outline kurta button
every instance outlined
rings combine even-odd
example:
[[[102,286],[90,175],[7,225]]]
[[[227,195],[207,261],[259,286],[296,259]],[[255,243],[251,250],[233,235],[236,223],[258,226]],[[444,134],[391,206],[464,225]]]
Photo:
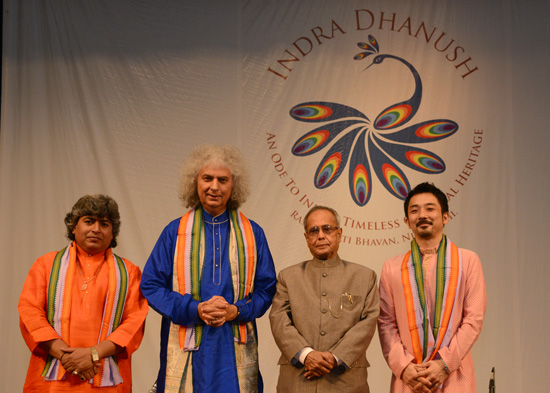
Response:
[[[327,273],[322,273],[322,277],[326,277],[327,275]]]
[[[328,294],[326,292],[322,292],[322,296],[326,296]]]
[[[326,334],[325,331],[321,331],[320,333],[322,337],[323,336]]]
[[[323,314],[327,312],[327,310],[326,309],[322,309],[321,311]]]

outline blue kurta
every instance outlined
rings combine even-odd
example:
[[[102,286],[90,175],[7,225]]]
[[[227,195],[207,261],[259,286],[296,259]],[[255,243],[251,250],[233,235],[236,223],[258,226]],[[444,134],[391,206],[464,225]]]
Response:
[[[257,265],[254,283],[254,291],[245,299],[235,302],[228,251],[230,226],[228,210],[215,218],[203,210],[205,226],[205,257],[201,279],[200,295],[201,301],[205,301],[216,295],[224,297],[228,303],[237,305],[240,312],[235,322],[253,321],[263,315],[270,306],[276,289],[276,275],[272,258],[263,230],[254,222],[250,221],[254,232],[257,250]],[[180,219],[178,218],[165,227],[154,248],[145,266],[141,282],[141,290],[152,308],[162,315],[160,366],[157,384],[157,393],[163,393],[166,373],[166,357],[170,322],[180,325],[202,323],[198,315],[198,302],[188,294],[182,295],[172,290],[173,261]],[[240,392],[236,367],[232,321],[219,327],[214,327],[204,324],[202,340],[199,349],[193,353],[193,384],[195,393],[228,392]],[[263,383],[259,374],[258,379],[258,392],[263,392]]]

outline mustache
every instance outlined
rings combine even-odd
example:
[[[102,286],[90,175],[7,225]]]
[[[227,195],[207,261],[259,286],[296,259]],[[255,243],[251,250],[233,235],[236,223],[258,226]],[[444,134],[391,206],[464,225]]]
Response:
[[[433,223],[429,220],[424,219],[419,221],[418,221],[416,225],[416,227],[420,227],[418,226],[425,224],[432,225]]]

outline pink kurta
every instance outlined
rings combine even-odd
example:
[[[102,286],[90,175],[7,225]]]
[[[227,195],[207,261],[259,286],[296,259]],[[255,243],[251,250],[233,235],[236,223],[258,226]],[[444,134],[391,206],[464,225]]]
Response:
[[[31,352],[31,357],[23,391],[40,393],[49,392],[83,392],[96,391],[106,393],[126,393],[132,391],[131,354],[138,348],[143,336],[144,323],[148,309],[147,302],[140,292],[139,287],[141,276],[140,269],[124,258],[129,275],[127,295],[121,325],[106,338],[125,349],[118,357],[118,364],[123,383],[113,387],[95,388],[86,381],[81,381],[79,377],[67,374],[65,379],[58,381],[46,381],[40,376],[48,356],[39,346],[40,342],[61,338],[47,321],[46,312],[47,290],[51,271],[56,252],[51,252],[37,259],[31,268],[24,285],[19,301],[20,325],[23,337]],[[105,262],[95,279],[90,282],[85,290],[81,289],[83,282],[77,269],[75,269],[75,276],[70,324],[70,339],[68,344],[73,347],[90,347],[97,344],[109,279],[108,268]],[[92,277],[104,260],[104,253],[89,256],[79,246],[77,256],[85,277]]]
[[[476,383],[471,348],[480,334],[486,307],[486,292],[481,263],[478,256],[474,252],[462,248],[463,271],[455,308],[455,316],[451,324],[452,338],[448,347],[440,348],[439,354],[450,370],[450,375],[439,391],[446,393],[469,393],[476,392]],[[378,329],[383,353],[392,371],[391,393],[412,392],[400,378],[402,371],[414,358],[407,316],[406,305],[401,273],[401,267],[405,253],[387,260],[383,266],[380,282],[380,315],[378,319]],[[428,308],[433,317],[436,278],[436,254],[427,250],[421,250]]]

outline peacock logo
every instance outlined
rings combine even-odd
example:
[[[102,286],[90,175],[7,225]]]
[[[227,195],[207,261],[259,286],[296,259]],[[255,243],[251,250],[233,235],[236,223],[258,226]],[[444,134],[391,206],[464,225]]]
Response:
[[[306,133],[295,142],[291,150],[293,155],[303,157],[318,153],[330,146],[321,160],[315,172],[313,181],[316,188],[323,189],[329,187],[337,181],[349,162],[348,180],[351,197],[358,206],[365,206],[371,198],[373,187],[372,171],[391,195],[404,201],[410,189],[410,184],[401,166],[426,174],[439,174],[445,171],[446,167],[444,160],[432,151],[418,147],[418,145],[432,143],[450,137],[458,131],[458,123],[448,119],[437,119],[425,121],[404,127],[413,118],[417,112],[422,100],[422,82],[419,74],[412,64],[400,57],[389,54],[379,54],[379,45],[375,37],[369,34],[367,43],[359,41],[358,46],[363,51],[354,56],[354,60],[373,59],[364,71],[375,65],[379,65],[386,61],[396,61],[408,68],[414,79],[415,86],[413,94],[410,98],[387,107],[372,121],[362,112],[344,104],[322,101],[301,102],[290,109],[290,116],[300,122],[325,124]],[[334,144],[330,145],[341,133],[342,135]]]

